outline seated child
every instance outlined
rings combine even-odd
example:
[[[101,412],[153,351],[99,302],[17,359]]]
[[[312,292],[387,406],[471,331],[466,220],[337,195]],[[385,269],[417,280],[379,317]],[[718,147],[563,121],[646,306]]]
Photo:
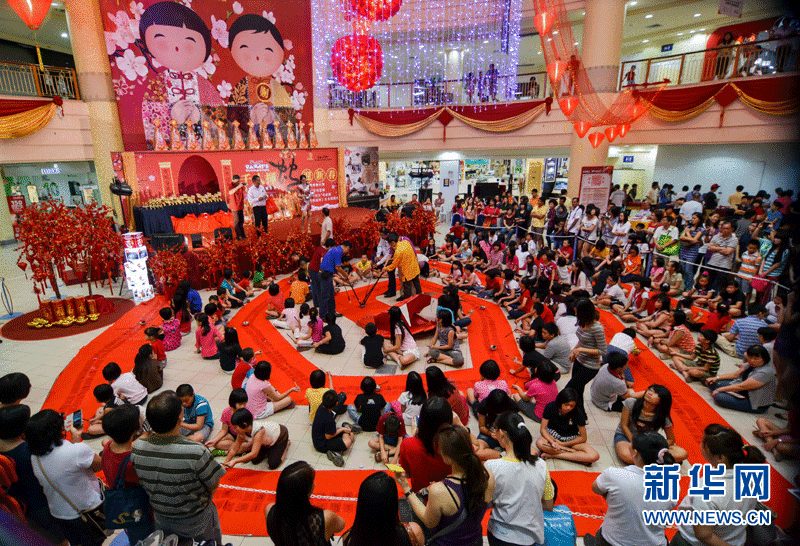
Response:
[[[253,282],[254,275],[250,270],[245,270],[242,274],[241,278],[236,284],[241,287],[244,292],[246,297],[250,297],[254,295],[255,289]]]
[[[208,315],[204,313],[199,313],[195,318],[197,322],[195,347],[197,353],[201,354],[202,358],[209,360],[218,358],[218,343],[222,342],[224,338],[217,327],[212,326]]]
[[[671,314],[669,325],[670,323],[671,329],[669,335],[665,341],[663,338],[655,341],[654,346],[660,352],[663,359],[669,359],[673,356],[684,356],[689,359],[695,352],[696,343],[694,338],[686,325],[686,316],[683,311],[677,310]]]
[[[256,289],[262,289],[269,285],[265,278],[262,265],[261,263],[256,263],[254,267],[254,271],[252,277],[252,286]]]
[[[310,291],[308,275],[303,269],[297,271],[296,279],[292,281],[289,288],[290,296],[294,301],[298,305],[306,302],[309,298]]]
[[[272,324],[279,329],[289,330],[290,332],[300,328],[300,322],[297,308],[295,307],[296,301],[291,297],[284,299],[283,309],[278,319],[272,320]]]
[[[255,358],[256,352],[251,348],[243,348],[231,377],[231,388],[236,389],[241,388],[245,379],[256,363]]]
[[[280,295],[280,289],[277,283],[271,283],[267,289],[269,296],[266,311],[266,315],[267,319],[272,319],[277,318],[282,314],[284,300]]]
[[[473,264],[466,264],[464,267],[464,278],[457,284],[461,290],[468,292],[475,291],[480,291],[482,288],[482,284]]]
[[[231,468],[240,463],[250,462],[254,465],[258,465],[266,459],[268,468],[273,471],[284,462],[288,449],[289,442],[288,429],[284,425],[270,421],[264,422],[256,432],[253,426],[253,415],[245,408],[235,410],[231,418],[231,423],[237,430],[236,439],[230,449],[222,465],[226,468]]]
[[[324,372],[318,369],[311,372],[309,379],[310,387],[305,390],[305,398],[308,403],[309,411],[309,420],[313,423],[315,415],[321,403],[324,393],[330,390],[334,390],[333,378],[331,372]],[[334,408],[334,414],[340,415],[346,412],[346,407],[344,403],[347,397],[346,393],[342,392],[337,394],[337,404]],[[327,375],[329,385],[326,388],[325,381]]]
[[[692,297],[695,305],[701,308],[707,308],[710,300],[714,298],[715,292],[711,287],[708,271],[702,271],[699,276],[693,288],[683,293],[684,297]]]
[[[245,408],[248,400],[248,398],[245,390],[241,388],[236,388],[231,391],[228,400],[228,407],[224,408],[220,417],[221,428],[217,434],[211,439],[205,442],[206,447],[212,450],[212,456],[226,455],[236,439],[239,432],[238,428],[233,424],[231,419],[233,415],[237,410]]]
[[[409,371],[406,378],[405,389],[401,394],[396,402],[392,403],[392,407],[396,413],[402,414],[405,426],[415,426],[423,404],[427,399],[427,395],[423,383],[421,375],[417,372]]]
[[[209,296],[209,303],[204,306],[203,311],[208,318],[210,323],[216,327],[217,327],[221,332],[226,322],[224,315],[225,311],[219,304],[219,298],[216,296]]]
[[[136,378],[133,372],[122,373],[120,366],[114,362],[110,362],[103,368],[102,373],[104,379],[109,383],[113,390],[116,397],[121,400],[129,403],[142,406],[146,403],[148,396],[147,390]]]
[[[477,404],[483,401],[490,392],[496,389],[499,389],[509,394],[509,386],[505,380],[499,379],[501,372],[500,368],[496,361],[491,359],[485,361],[480,365],[479,372],[482,379],[476,382],[473,387],[467,389],[467,401],[474,409]]]
[[[85,432],[81,433],[81,438],[85,440],[99,437],[105,434],[102,424],[102,416],[116,408],[126,405],[126,403],[115,396],[113,389],[109,384],[104,383],[96,386],[93,390],[93,394],[97,402],[102,404],[97,410],[94,416],[89,420]]]
[[[374,432],[381,415],[391,409],[381,394],[377,393],[377,385],[373,377],[363,377],[360,386],[362,393],[357,395],[353,403],[347,407],[347,412],[350,417],[363,431]]]
[[[350,276],[350,282],[355,283],[362,280],[367,280],[372,278],[372,263],[368,258],[366,254],[363,254],[360,260],[353,264],[353,270]]]
[[[664,258],[660,256],[654,258],[653,263],[651,267],[649,277],[651,282],[651,286],[656,287],[661,285],[664,280],[665,276],[667,272],[665,265]]]
[[[143,385],[149,393],[153,393],[163,386],[163,369],[164,365],[160,362],[154,359],[152,346],[148,344],[141,345],[134,358],[134,364],[133,373],[139,383]]]
[[[484,289],[479,291],[478,296],[485,299],[494,299],[503,293],[503,282],[500,276],[500,270],[492,268],[486,271],[486,285]]]
[[[312,443],[317,451],[325,454],[332,463],[340,468],[344,464],[342,453],[348,450],[353,444],[355,431],[348,427],[336,427],[335,415],[334,409],[338,402],[337,393],[332,389],[323,393],[321,405],[317,410],[313,420],[311,432]]]
[[[513,331],[520,333],[524,336],[532,336],[538,342],[542,342],[542,328],[545,323],[542,316],[545,310],[545,306],[541,302],[537,301],[532,305],[531,312],[513,321],[521,325]]]
[[[632,279],[632,286],[627,296],[627,303],[612,305],[611,310],[616,315],[624,322],[633,322],[648,316],[647,310],[647,306],[649,298],[649,291],[646,287],[650,280],[637,276]]]
[[[624,307],[627,303],[627,298],[625,294],[623,284],[618,274],[612,274],[608,278],[608,282],[605,288],[600,295],[597,296],[595,301],[596,305],[609,308],[615,305],[621,305]]]
[[[612,337],[608,344],[605,362],[608,362],[608,355],[612,353],[617,352],[624,354],[628,360],[631,355],[638,355],[642,351],[635,345],[636,333],[636,329],[628,327],[619,332]],[[624,372],[625,380],[629,387],[633,387],[634,379],[630,367],[630,360],[627,361],[629,365],[624,368]]]
[[[637,333],[648,339],[649,345],[652,345],[655,340],[666,337],[669,329],[669,324],[671,309],[671,300],[665,295],[660,295],[654,299],[653,309],[653,313],[644,318],[637,319],[634,327]]]
[[[143,331],[146,337],[153,350],[153,359],[158,361],[162,365],[162,369],[166,364],[167,358],[166,356],[163,339],[164,339],[164,334],[161,328],[155,327],[148,327]]]
[[[301,306],[299,317],[301,326],[299,330],[294,332],[292,338],[299,350],[306,350],[312,348],[313,344],[323,339],[323,330],[324,326],[323,322],[318,316],[318,311],[316,307],[307,309],[307,321],[302,320],[304,317],[303,306]],[[307,303],[303,305],[307,307]]]
[[[233,306],[233,304],[230,298],[228,293],[223,287],[217,290],[216,298],[217,298],[214,302],[222,311],[223,314],[229,314]],[[210,297],[208,301],[212,301]]]
[[[615,351],[608,354],[607,363],[603,365],[590,385],[590,396],[593,404],[604,411],[621,412],[624,400],[630,397],[641,397],[644,393],[636,393],[628,385],[625,379],[625,372],[628,362],[628,355],[621,351]]]
[[[364,331],[366,335],[359,341],[362,346],[362,363],[366,366],[372,368],[378,368],[382,366],[384,362],[384,357],[383,348],[384,338],[377,333],[377,327],[372,321],[366,324]]]
[[[183,407],[183,418],[181,423],[180,434],[189,440],[200,443],[204,443],[209,437],[214,427],[213,416],[211,407],[207,399],[201,395],[195,394],[193,387],[188,384],[180,384],[175,391]]]
[[[677,297],[682,294],[684,286],[683,276],[680,270],[680,263],[677,261],[670,261],[667,266],[667,270],[662,282],[668,285],[669,289],[667,295],[671,297]]]
[[[515,273],[510,269],[503,270],[503,290],[502,295],[498,300],[498,305],[505,306],[518,299],[520,287],[519,283],[515,278]]]
[[[180,322],[174,315],[173,310],[169,307],[164,307],[160,309],[159,314],[162,319],[161,331],[163,332],[163,343],[165,351],[171,351],[177,349],[181,344],[182,337],[180,329]]]
[[[556,283],[560,284],[560,285],[569,287],[571,284],[571,274],[570,269],[568,264],[570,263],[567,259],[561,256],[557,258],[556,265],[556,276],[557,274]]]
[[[400,447],[406,434],[405,426],[401,417],[393,411],[389,411],[380,417],[376,428],[377,436],[368,442],[369,447],[375,451],[375,461],[378,462],[397,464],[399,456]]]
[[[460,285],[464,277],[464,268],[461,262],[457,260],[454,260],[451,265],[450,273],[442,279],[445,284],[453,284]]]
[[[688,359],[685,355],[676,354],[672,356],[671,366],[683,375],[687,382],[691,382],[695,380],[699,380],[703,381],[709,378],[717,375],[720,365],[720,358],[719,354],[714,346],[718,337],[717,333],[711,330],[703,329],[698,337],[693,360]]]
[[[527,416],[537,422],[541,422],[544,409],[550,402],[554,401],[558,393],[558,387],[555,380],[559,375],[556,365],[549,361],[544,361],[532,369],[532,379],[524,383],[524,388],[516,384],[512,386],[516,392],[512,395],[512,399],[519,404],[520,410]]]

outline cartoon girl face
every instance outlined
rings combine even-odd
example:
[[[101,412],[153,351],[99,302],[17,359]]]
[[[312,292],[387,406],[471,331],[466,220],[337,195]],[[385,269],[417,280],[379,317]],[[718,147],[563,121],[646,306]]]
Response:
[[[284,59],[284,50],[271,33],[246,30],[237,34],[231,46],[232,57],[239,67],[249,75],[262,78],[270,76],[280,67]]]
[[[185,27],[176,27],[156,24],[147,28],[144,35],[144,39],[149,52],[156,61],[168,69],[183,72],[190,72],[201,66],[207,57],[205,43],[201,33]]]

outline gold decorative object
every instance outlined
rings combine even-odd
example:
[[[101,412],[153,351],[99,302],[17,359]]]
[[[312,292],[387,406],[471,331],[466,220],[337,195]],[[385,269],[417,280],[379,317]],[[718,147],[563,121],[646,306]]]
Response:
[[[191,151],[195,151],[200,149],[200,144],[198,141],[196,133],[194,127],[190,124],[187,131],[187,141],[186,148]]]
[[[204,120],[202,123],[202,150],[212,150],[216,149],[216,144],[213,138],[212,132],[210,126],[209,120]]]
[[[309,122],[309,144],[310,148],[317,148],[318,146],[318,142],[316,134],[314,128],[314,124],[313,122]]]
[[[297,141],[295,135],[295,126],[290,120],[287,125],[287,145],[288,149],[292,149],[292,150],[297,148]]]
[[[156,117],[153,121],[154,131],[154,149],[157,151],[164,151],[168,150],[167,142],[165,138],[161,131],[161,119]]]
[[[179,151],[184,149],[183,142],[180,133],[177,120],[173,119],[170,122],[170,149],[175,151]]]
[[[268,125],[265,124],[260,127],[261,135],[261,149],[273,149],[273,142],[269,134]]]
[[[299,124],[299,140],[298,147],[302,149],[308,148],[309,146],[305,131],[305,123],[301,121]]]
[[[274,145],[275,149],[285,149],[286,145],[281,134],[280,128],[277,124],[275,127],[275,136]]]
[[[232,123],[233,127],[232,131],[233,137],[233,149],[238,150],[242,150],[247,149],[240,129],[240,124],[238,120],[234,120]]]
[[[257,137],[255,130],[255,125],[251,119],[248,124],[248,130],[247,147],[250,149],[260,149],[260,144]]]

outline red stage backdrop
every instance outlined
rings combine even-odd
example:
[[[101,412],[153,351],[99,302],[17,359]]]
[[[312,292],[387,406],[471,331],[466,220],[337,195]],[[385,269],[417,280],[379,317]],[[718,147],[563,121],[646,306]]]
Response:
[[[153,149],[154,120],[160,120],[162,131],[169,130],[171,120],[176,120],[183,135],[193,130],[200,139],[202,121],[224,120],[229,124],[237,120],[246,135],[249,120],[260,130],[273,124],[285,125],[289,120],[313,122],[313,84],[310,0],[297,0],[266,3],[258,0],[101,0],[107,50],[110,60],[125,149],[132,152]]]
[[[310,150],[210,151],[194,152],[139,152],[132,154],[135,164],[135,181],[131,184],[139,203],[145,204],[149,199],[158,197],[220,192],[226,200],[233,175],[238,174],[249,183],[252,176],[259,175],[265,186],[280,190],[293,190],[299,183],[299,177],[305,173],[310,183],[313,194],[312,207],[316,210],[325,207],[339,207],[338,176],[338,150],[334,148],[321,148]]]

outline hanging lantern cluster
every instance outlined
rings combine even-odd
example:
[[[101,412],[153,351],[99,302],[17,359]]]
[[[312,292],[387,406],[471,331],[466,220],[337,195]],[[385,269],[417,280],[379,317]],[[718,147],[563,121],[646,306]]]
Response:
[[[626,89],[616,94],[611,105],[605,104],[601,93],[596,92],[582,63],[563,0],[533,0],[534,11],[533,24],[540,36],[542,51],[545,58],[547,73],[562,113],[571,123],[579,138],[586,137],[595,149],[605,141],[612,142],[627,135],[633,122],[647,112],[652,105],[639,97],[635,89]]]
[[[349,5],[348,15],[351,19],[354,34],[339,38],[332,47],[330,61],[333,77],[348,90],[358,92],[369,89],[375,85],[382,76],[384,62],[382,48],[378,39],[368,34],[370,23],[387,20],[396,14],[402,6],[402,0],[344,0],[344,5]]]
[[[38,30],[46,17],[51,6],[51,0],[7,0],[8,4],[31,30]]]

